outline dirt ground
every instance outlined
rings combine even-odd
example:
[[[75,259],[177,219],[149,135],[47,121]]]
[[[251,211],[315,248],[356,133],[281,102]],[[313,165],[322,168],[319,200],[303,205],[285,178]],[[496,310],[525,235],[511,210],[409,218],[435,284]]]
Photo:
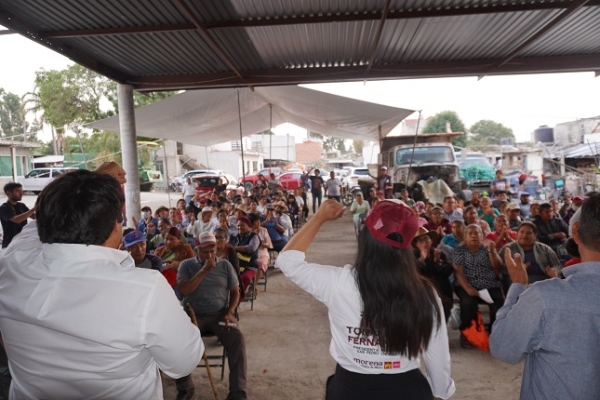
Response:
[[[249,303],[242,303],[240,310],[240,326],[245,336],[248,361],[248,397],[253,400],[318,400],[324,398],[325,381],[334,371],[335,364],[329,353],[330,335],[326,307],[292,283],[278,270],[269,270],[266,292],[261,290],[252,310]],[[468,400],[503,400],[518,399],[523,366],[506,364],[491,357],[489,353],[477,350],[460,348],[458,331],[449,330],[452,362],[452,374],[457,389],[453,399]],[[312,262],[340,266],[352,262],[356,251],[356,241],[350,215],[346,214],[341,219],[325,224],[307,253],[307,259]],[[195,400],[212,400],[213,396],[204,368],[197,368],[193,373],[196,390]],[[161,205],[169,205],[165,193],[142,193],[142,205],[148,205],[154,209]],[[226,368],[224,381],[220,381],[220,370],[213,368],[219,399],[224,400],[228,392],[228,368]],[[166,377],[163,381],[165,400],[175,399],[176,392],[173,380]],[[27,205],[32,206],[36,197],[27,195],[23,200]],[[213,339],[209,339],[209,352],[219,350],[211,346]],[[179,196],[171,196],[173,206]]]

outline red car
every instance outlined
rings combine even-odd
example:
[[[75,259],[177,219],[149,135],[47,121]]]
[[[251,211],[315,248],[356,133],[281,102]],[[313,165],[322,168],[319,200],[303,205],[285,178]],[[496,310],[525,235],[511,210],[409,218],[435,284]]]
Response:
[[[244,177],[239,178],[240,183],[243,183],[250,182],[254,185],[258,179],[258,175],[263,175],[267,181],[270,179],[270,172],[274,173],[277,178],[283,171],[281,168],[277,167],[272,167],[270,168],[265,168],[254,174],[249,174]]]
[[[278,179],[280,182],[282,188],[286,190],[293,190],[298,189],[301,185],[301,178],[302,174],[297,172],[292,172],[290,173],[285,173],[279,176]]]
[[[195,188],[197,194],[202,194],[210,192],[214,190],[216,186],[220,184],[220,180],[221,176],[212,174],[198,174],[194,176],[191,179],[197,183],[196,190]],[[234,189],[237,187],[234,185],[228,185],[226,189]]]

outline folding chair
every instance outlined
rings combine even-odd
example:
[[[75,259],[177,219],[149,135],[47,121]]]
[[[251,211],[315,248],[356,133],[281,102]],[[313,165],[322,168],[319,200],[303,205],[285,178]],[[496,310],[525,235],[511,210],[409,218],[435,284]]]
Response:
[[[197,367],[206,367],[207,373],[213,394],[215,400],[219,400],[219,398],[214,381],[214,379],[210,367],[221,367],[221,380],[225,379],[224,378],[224,372],[226,356],[226,352],[223,346],[223,351],[222,355],[206,355],[206,347],[202,357],[204,361],[204,365],[199,364]],[[199,327],[195,313],[195,312],[192,306],[188,303],[185,307],[185,312],[189,315],[192,322],[198,329]],[[219,360],[221,363],[210,364],[209,360]],[[202,338],[212,337],[216,336],[213,334],[205,334]]]

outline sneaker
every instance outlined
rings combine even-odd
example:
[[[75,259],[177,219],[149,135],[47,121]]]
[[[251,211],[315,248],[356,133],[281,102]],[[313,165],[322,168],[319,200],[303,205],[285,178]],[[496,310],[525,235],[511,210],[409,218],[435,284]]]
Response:
[[[238,392],[229,392],[228,396],[227,396],[226,400],[246,400],[247,398],[247,396],[245,392],[241,391],[236,391]]]
[[[185,390],[181,391],[178,391],[178,393],[176,399],[177,400],[192,400],[194,397],[194,388]]]

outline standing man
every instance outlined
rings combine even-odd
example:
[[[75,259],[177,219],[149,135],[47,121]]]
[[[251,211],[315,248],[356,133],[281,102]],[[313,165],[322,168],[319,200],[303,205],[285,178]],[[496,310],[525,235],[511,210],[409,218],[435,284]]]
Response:
[[[163,399],[160,371],[173,378],[185,376],[195,369],[204,351],[199,333],[181,307],[172,290],[160,272],[136,268],[128,253],[117,249],[122,239],[122,231],[124,195],[117,181],[111,176],[85,170],[80,170],[63,175],[51,182],[37,199],[37,229],[27,228],[0,257],[0,328],[8,355],[12,382],[9,399],[84,398],[143,399]]]
[[[198,238],[196,250],[197,257],[186,260],[181,263],[178,270],[177,285],[180,292],[184,297],[183,302],[192,306],[196,315],[200,331],[209,331],[215,334],[223,345],[227,353],[230,373],[229,378],[229,393],[226,400],[243,400],[247,398],[246,391],[246,377],[247,367],[245,341],[239,326],[234,317],[235,310],[239,302],[240,296],[237,275],[232,265],[225,259],[216,259],[216,237],[209,233],[204,233]],[[175,381],[178,392],[178,399],[192,399],[194,395],[194,387],[192,379],[189,375]]]
[[[375,186],[378,190],[382,190],[384,193],[385,199],[389,199],[393,198],[393,188],[392,177],[387,174],[388,167],[384,165],[379,168],[377,179]]]
[[[596,307],[600,282],[600,194],[590,195],[581,208],[581,219],[573,224],[573,235],[583,262],[562,270],[567,279],[548,279],[528,286],[528,276],[522,259],[519,254],[513,258],[509,249],[505,250],[505,261],[512,282],[504,305],[498,312],[490,339],[490,349],[493,356],[513,365],[526,358],[520,399],[600,399],[600,348],[598,344],[600,337],[600,310]]]
[[[339,179],[335,177],[335,172],[331,170],[330,175],[330,179],[326,182],[325,187],[325,195],[330,199],[334,199],[339,202],[341,202],[341,190],[342,184]]]
[[[270,178],[268,182],[268,188],[272,194],[272,195],[276,195],[279,191],[281,185],[279,180],[276,178],[274,173],[270,173]]]
[[[311,177],[311,186],[312,202],[313,214],[315,214],[318,207],[320,207],[322,200],[322,188],[324,185],[324,181],[320,174],[319,169],[315,169],[314,172],[315,175]],[[318,200],[318,206],[316,205]]]
[[[196,189],[197,185],[195,181],[194,181],[189,177],[187,177],[182,189],[182,198],[184,198],[186,203],[186,206],[189,206],[191,201],[195,197],[196,193]]]
[[[20,202],[22,199],[23,193],[22,184],[15,182],[9,182],[4,187],[4,191],[8,198],[6,202],[0,206],[0,220],[3,230],[3,235],[2,248],[5,249],[11,242],[16,235],[20,233],[23,228],[27,223],[27,219],[30,218],[35,219],[35,206],[30,210],[25,204]]]

